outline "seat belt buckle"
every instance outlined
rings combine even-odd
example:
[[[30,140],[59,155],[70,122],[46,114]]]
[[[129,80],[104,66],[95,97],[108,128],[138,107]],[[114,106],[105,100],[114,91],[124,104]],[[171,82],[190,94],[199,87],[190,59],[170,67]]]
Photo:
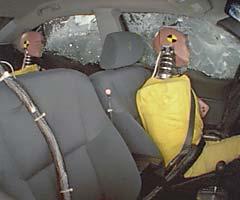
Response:
[[[105,93],[107,97],[107,105],[108,103],[107,113],[109,113],[109,116],[112,121],[112,114],[113,110],[112,106],[111,97],[112,92],[110,88],[106,88],[105,91]]]

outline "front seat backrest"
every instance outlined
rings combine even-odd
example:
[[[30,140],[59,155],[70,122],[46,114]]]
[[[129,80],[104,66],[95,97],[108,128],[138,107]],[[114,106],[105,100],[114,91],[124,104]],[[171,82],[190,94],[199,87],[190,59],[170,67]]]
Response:
[[[46,113],[46,119],[53,131],[58,142],[64,157],[70,185],[73,189],[72,200],[77,200],[82,199],[91,200],[101,199],[102,194],[111,199],[118,200],[126,199],[133,200],[137,198],[141,185],[140,178],[135,164],[127,147],[107,116],[102,108],[92,85],[87,76],[79,72],[71,70],[58,69],[24,75],[18,78],[31,96],[41,111]],[[0,191],[4,192],[14,199],[23,200],[45,200],[47,199],[56,200],[56,180],[54,168],[47,144],[32,118],[24,106],[15,95],[4,83],[0,83],[0,164]]]
[[[102,104],[106,111],[107,111],[109,103],[109,99],[105,93],[105,89],[111,89],[111,102],[113,110],[112,117],[113,122],[127,144],[132,153],[142,154],[146,155],[159,157],[159,152],[155,145],[150,138],[145,132],[141,125],[139,116],[136,107],[135,98],[136,92],[150,75],[151,71],[136,63],[142,57],[144,50],[144,44],[142,39],[138,34],[127,32],[114,32],[116,33],[111,33],[106,37],[103,48],[100,62],[101,68],[106,69],[105,71],[98,72],[90,76],[90,78],[94,85]]]

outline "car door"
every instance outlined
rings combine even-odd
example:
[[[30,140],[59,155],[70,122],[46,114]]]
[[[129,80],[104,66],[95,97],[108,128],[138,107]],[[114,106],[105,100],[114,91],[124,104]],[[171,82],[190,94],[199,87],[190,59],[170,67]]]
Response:
[[[227,80],[215,78],[210,77],[199,71],[191,70],[189,70],[188,74],[191,80],[191,82],[192,86],[198,97],[202,99],[203,101],[209,105],[209,110],[204,120],[205,124],[205,126],[211,127],[213,128],[220,123],[224,112],[227,96],[228,93],[230,89],[230,86],[231,80]]]

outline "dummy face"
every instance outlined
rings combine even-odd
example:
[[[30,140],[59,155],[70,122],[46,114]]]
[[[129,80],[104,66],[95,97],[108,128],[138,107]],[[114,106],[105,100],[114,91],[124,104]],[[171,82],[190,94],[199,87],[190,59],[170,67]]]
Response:
[[[173,46],[176,56],[176,66],[187,66],[189,63],[189,50],[186,44],[187,44],[187,40],[186,36],[182,33],[173,28],[168,28],[167,27],[160,29],[160,30],[155,36],[153,40],[153,47],[156,52],[159,53],[160,50],[163,45],[168,45]]]
[[[30,56],[37,57],[41,57],[42,55],[42,51],[44,44],[44,39],[41,33],[37,32],[27,32],[23,34],[20,40],[20,48],[23,49],[26,47]]]

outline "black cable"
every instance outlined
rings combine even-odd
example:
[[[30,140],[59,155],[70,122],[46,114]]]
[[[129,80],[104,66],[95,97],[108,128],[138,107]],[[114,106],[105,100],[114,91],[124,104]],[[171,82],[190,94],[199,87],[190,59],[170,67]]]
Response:
[[[71,200],[71,193],[72,189],[70,188],[69,187],[69,183],[67,173],[66,173],[64,161],[59,146],[55,137],[52,131],[44,117],[45,117],[45,113],[41,113],[33,101],[30,96],[17,80],[10,76],[9,76],[8,72],[4,70],[4,69],[0,64],[0,78],[5,75],[7,76],[1,80],[17,95],[17,96],[23,103],[29,112],[31,114],[39,129],[43,135],[48,145],[49,149],[51,153],[54,164],[57,177],[57,181],[59,192],[59,196],[60,200]]]

